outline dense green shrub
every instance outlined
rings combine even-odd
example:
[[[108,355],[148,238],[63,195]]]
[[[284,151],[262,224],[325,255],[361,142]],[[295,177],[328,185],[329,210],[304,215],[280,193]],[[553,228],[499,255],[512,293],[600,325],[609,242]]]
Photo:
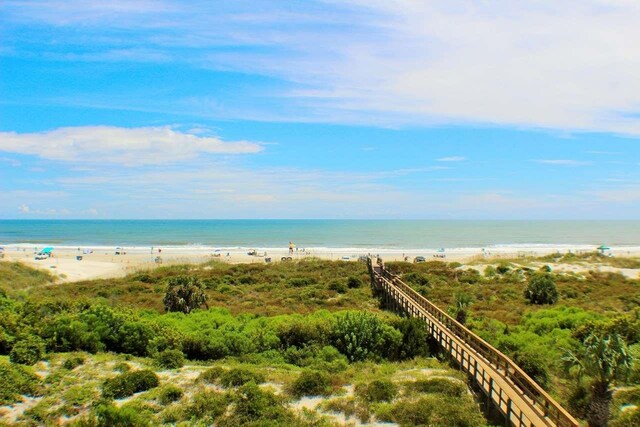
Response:
[[[429,335],[426,322],[418,318],[405,318],[396,323],[396,327],[402,334],[402,342],[399,348],[399,359],[403,360],[421,356],[427,356],[432,353],[429,344]]]
[[[299,422],[291,412],[287,410],[282,399],[271,392],[258,387],[255,383],[251,382],[243,386],[232,395],[233,408],[233,412],[218,423],[222,427],[250,426],[281,427],[286,427],[303,426],[304,424]]]
[[[203,305],[206,305],[207,297],[204,291],[205,287],[197,277],[193,276],[179,276],[169,279],[166,292],[163,301],[166,311],[171,312],[181,312],[187,314]]]
[[[464,383],[446,378],[434,377],[436,378],[421,379],[405,384],[408,390],[420,393],[439,394],[454,397],[463,397],[467,392],[467,387]]]
[[[174,369],[181,368],[184,364],[185,360],[182,351],[173,349],[169,349],[161,352],[157,354],[154,358],[157,365],[163,368],[168,369]]]
[[[38,378],[24,367],[20,365],[0,361],[0,405],[11,404],[21,400],[21,395],[33,396],[37,394],[39,389],[39,382]]]
[[[315,321],[315,319],[303,318],[299,316],[293,316],[288,322],[280,324],[278,328],[277,334],[281,347],[285,349],[289,347],[294,347],[301,348],[306,346],[315,344],[320,345],[325,343],[329,334],[329,325],[325,322],[319,321]]]
[[[332,344],[352,362],[365,360],[372,355],[377,355],[382,353],[382,347],[384,342],[385,326],[383,322],[374,314],[365,312],[347,312],[338,316],[334,325],[331,335]]]
[[[65,360],[62,366],[66,369],[71,370],[72,370],[81,365],[84,364],[85,360],[83,357],[79,356],[72,356]]]
[[[265,377],[261,374],[244,368],[235,368],[225,371],[220,375],[219,380],[220,384],[226,387],[236,387],[241,386],[249,382],[261,383],[265,381]]]
[[[9,355],[11,362],[28,365],[32,365],[42,359],[45,353],[45,343],[39,336],[31,335],[15,343]]]
[[[203,382],[208,384],[212,384],[216,382],[219,378],[225,371],[223,368],[217,366],[210,368],[203,372],[198,376],[198,382]]]
[[[311,396],[321,395],[326,396],[331,395],[331,377],[326,373],[313,370],[304,370],[293,382],[290,388],[290,392],[294,397]]]
[[[125,406],[119,408],[109,404],[102,404],[97,407],[94,412],[97,420],[96,427],[139,427],[149,425],[150,421],[147,416],[133,407]]]
[[[183,351],[189,360],[217,360],[228,356],[230,352],[226,345],[219,336],[207,336],[204,334],[196,334],[186,336],[183,341],[182,346]]]
[[[522,351],[517,351],[513,357],[514,362],[526,373],[543,388],[547,386],[549,382],[549,374],[546,363],[543,356],[539,353],[524,350]]]
[[[288,286],[297,288],[310,286],[315,285],[317,284],[317,280],[315,278],[311,277],[299,277],[297,278],[293,278],[289,280]]]
[[[394,404],[384,418],[390,418],[389,420],[404,426],[414,426],[449,427],[455,426],[462,427],[483,427],[487,424],[479,410],[477,405],[473,400],[466,398],[455,398],[436,395],[427,395],[415,400],[411,400],[403,399]]]
[[[205,390],[194,393],[190,404],[186,406],[185,411],[188,418],[202,422],[206,422],[210,423],[215,420],[226,412],[228,404],[228,399],[224,394]]]
[[[429,278],[426,274],[415,272],[410,272],[402,276],[403,281],[411,286],[416,287],[430,287],[430,282]]]
[[[329,284],[328,289],[342,294],[346,293],[348,289],[346,284],[340,281],[336,280],[334,280]]]
[[[496,272],[501,275],[503,275],[511,271],[511,265],[507,263],[500,263],[496,268]]]
[[[158,376],[153,372],[149,370],[139,370],[127,372],[105,381],[103,385],[103,395],[108,398],[113,398],[117,399],[129,396],[139,392],[148,390],[157,387],[159,383]]]
[[[390,402],[395,398],[398,393],[398,388],[394,383],[388,380],[375,380],[368,384],[361,384],[355,387],[355,394],[367,402]]]
[[[148,345],[150,341],[154,336],[154,332],[151,327],[141,322],[126,322],[118,329],[118,334],[120,338],[119,352],[126,353],[138,356],[147,356],[148,350]]]
[[[538,274],[531,277],[525,290],[524,295],[532,304],[553,304],[557,302],[558,298],[558,293],[555,282],[550,274]]]
[[[354,276],[350,276],[347,280],[347,287],[350,289],[356,289],[362,287],[363,283],[362,279],[360,277]]]
[[[158,399],[159,403],[163,405],[167,405],[173,402],[180,400],[184,394],[182,390],[178,387],[174,385],[168,385],[164,387],[159,391]]]

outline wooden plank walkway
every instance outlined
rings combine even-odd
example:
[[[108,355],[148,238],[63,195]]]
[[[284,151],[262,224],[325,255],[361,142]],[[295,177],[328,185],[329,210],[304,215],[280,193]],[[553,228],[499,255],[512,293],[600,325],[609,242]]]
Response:
[[[580,424],[519,367],[506,356],[476,335],[407,285],[397,276],[385,269],[382,263],[369,258],[368,262],[372,285],[376,291],[380,293],[388,306],[406,315],[423,319],[427,324],[430,335],[437,340],[440,345],[478,385],[498,410],[503,414],[510,425],[521,427],[576,427]]]

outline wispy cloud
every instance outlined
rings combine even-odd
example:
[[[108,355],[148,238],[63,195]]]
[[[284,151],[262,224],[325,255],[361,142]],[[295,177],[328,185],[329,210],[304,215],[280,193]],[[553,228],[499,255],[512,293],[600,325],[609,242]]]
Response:
[[[30,133],[0,132],[0,151],[32,155],[51,160],[96,163],[113,163],[131,166],[136,165],[165,164],[192,159],[201,154],[239,154],[256,153],[262,150],[261,145],[245,141],[224,141],[216,137],[198,135],[180,132],[169,127],[124,128],[104,126],[87,126],[62,128],[40,133]]]
[[[448,157],[444,157],[436,159],[437,161],[442,162],[458,162],[465,161],[466,159],[466,157],[456,156],[452,156]]]
[[[541,164],[553,165],[574,167],[579,166],[586,166],[591,164],[591,162],[568,159],[539,159],[534,161]]]
[[[239,108],[225,113],[236,116],[273,117],[282,119],[379,124],[405,124],[478,123],[578,131],[603,131],[640,135],[640,78],[640,52],[632,41],[640,39],[640,6],[634,1],[580,0],[499,3],[464,0],[452,2],[379,1],[350,0],[339,2],[318,0],[292,4],[269,0],[261,1],[258,11],[253,3],[243,1],[212,4],[208,1],[114,1],[98,3],[75,0],[46,0],[31,2],[5,1],[4,22],[25,29],[34,22],[55,28],[56,42],[77,50],[75,59],[99,61],[167,61],[220,71],[231,71],[273,77],[287,84],[269,91],[282,104],[276,109],[269,103],[250,103],[255,111]],[[24,31],[13,31],[7,44],[11,55],[21,55],[19,40]],[[45,51],[54,49],[49,42],[40,46]],[[38,41],[29,38],[29,50]],[[74,31],[82,23],[83,32]]]

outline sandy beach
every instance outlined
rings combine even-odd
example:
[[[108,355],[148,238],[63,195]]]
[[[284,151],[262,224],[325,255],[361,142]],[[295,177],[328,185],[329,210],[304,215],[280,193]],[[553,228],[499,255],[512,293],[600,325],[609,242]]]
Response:
[[[357,261],[359,257],[367,254],[378,255],[386,261],[412,260],[419,255],[427,260],[467,262],[473,260],[484,260],[488,263],[506,258],[535,257],[559,252],[580,254],[595,251],[597,246],[562,246],[558,245],[510,246],[479,248],[468,248],[409,250],[341,248],[297,248],[290,254],[288,248],[220,248],[193,246],[152,248],[148,247],[75,247],[63,246],[54,248],[52,257],[41,260],[35,260],[35,254],[47,245],[16,244],[4,246],[4,261],[18,261],[40,269],[47,270],[60,277],[60,281],[76,281],[92,279],[121,277],[134,272],[153,268],[163,265],[201,263],[213,260],[231,263],[254,263],[281,262],[283,257],[297,260],[313,257],[332,260]],[[629,257],[640,256],[640,247],[613,247],[607,252],[616,257]],[[254,250],[257,255],[250,255]]]

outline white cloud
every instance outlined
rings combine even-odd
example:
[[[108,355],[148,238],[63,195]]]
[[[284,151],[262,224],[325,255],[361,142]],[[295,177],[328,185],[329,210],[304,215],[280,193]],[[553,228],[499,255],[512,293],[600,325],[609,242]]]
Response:
[[[19,167],[21,166],[21,162],[18,160],[10,158],[4,157],[0,157],[0,163],[4,163],[8,164],[13,167]]]
[[[28,214],[30,211],[31,210],[29,206],[25,204],[23,204],[18,207],[19,212],[24,214]]]
[[[457,156],[449,156],[451,157],[446,157],[438,158],[437,161],[442,162],[459,162],[464,161],[467,159],[465,157]]]
[[[534,160],[538,163],[543,164],[563,166],[573,166],[571,167],[579,166],[583,166],[590,165],[592,162],[574,160],[570,159],[540,159],[538,160]]]
[[[260,144],[244,141],[227,142],[215,137],[200,136],[189,133],[180,132],[169,127],[126,128],[103,126],[87,126],[83,127],[67,127],[39,133],[30,133],[0,132],[0,151],[32,155],[51,160],[96,163],[112,163],[130,165],[164,164],[192,159],[203,153],[224,154],[238,154],[255,153],[263,150]]]
[[[298,4],[261,0],[259,12],[248,2],[211,3],[206,1],[114,1],[99,5],[78,0],[52,0],[33,2],[8,1],[4,12],[7,22],[25,25],[35,21],[57,28],[82,26],[82,32],[57,32],[57,42],[83,47],[77,51],[90,61],[175,61],[212,69],[265,75],[288,81],[292,85],[276,95],[277,107],[271,102],[244,102],[243,107],[216,113],[239,117],[248,114],[255,118],[364,123],[387,125],[408,124],[476,123],[588,131],[605,131],[640,135],[640,49],[636,48],[640,35],[640,3],[632,0],[550,0],[509,2],[382,0],[311,1]],[[120,36],[126,28],[126,42]]]

